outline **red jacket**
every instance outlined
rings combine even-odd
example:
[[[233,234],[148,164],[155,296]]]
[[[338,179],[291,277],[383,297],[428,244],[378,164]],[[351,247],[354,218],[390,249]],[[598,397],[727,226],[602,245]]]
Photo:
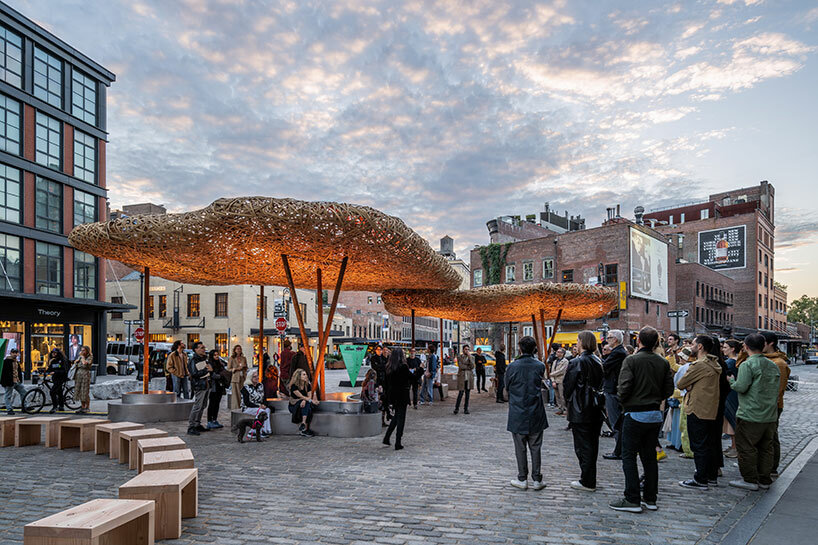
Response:
[[[295,352],[289,349],[283,349],[281,353],[280,358],[279,364],[281,381],[285,382],[289,380],[291,374],[291,370],[290,368],[292,359],[293,359]]]

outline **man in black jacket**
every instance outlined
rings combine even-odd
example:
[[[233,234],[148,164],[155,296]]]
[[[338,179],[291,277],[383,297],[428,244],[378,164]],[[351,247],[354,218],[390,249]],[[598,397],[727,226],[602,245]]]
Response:
[[[613,510],[642,513],[643,507],[655,511],[658,491],[658,466],[655,449],[663,419],[660,404],[674,392],[673,374],[667,361],[654,351],[659,342],[659,334],[654,328],[644,327],[638,334],[638,351],[624,360],[619,376],[618,393],[625,414],[622,427],[622,454],[625,483],[624,498],[609,504]],[[636,459],[638,453],[645,472],[644,491],[640,499],[639,474]]]
[[[501,403],[506,402],[503,392],[505,388],[505,374],[507,365],[506,362],[506,357],[504,353],[505,346],[501,344],[494,352],[495,360],[496,399],[496,403]]]
[[[622,345],[624,337],[622,330],[611,330],[606,338],[610,351],[603,361],[603,389],[605,396],[605,407],[608,419],[615,438],[615,447],[611,453],[603,454],[603,459],[616,460],[621,460],[621,448],[622,410],[619,398],[617,394],[617,385],[622,364],[628,353]]]
[[[211,431],[200,424],[202,415],[207,406],[210,389],[210,379],[213,369],[207,362],[206,350],[204,345],[200,340],[193,343],[193,355],[188,365],[190,376],[194,402],[189,418],[189,425],[187,433],[191,435],[198,435],[203,431]]]
[[[411,399],[414,409],[417,409],[418,403],[418,391],[422,377],[423,372],[421,359],[416,354],[416,350],[412,347],[409,351],[409,356],[406,361],[409,370],[411,374],[411,379],[410,384],[412,393],[412,397]]]

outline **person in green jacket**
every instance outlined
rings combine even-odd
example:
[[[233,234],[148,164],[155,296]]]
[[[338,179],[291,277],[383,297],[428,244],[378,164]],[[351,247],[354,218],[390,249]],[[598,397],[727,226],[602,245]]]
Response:
[[[773,468],[774,458],[774,449],[773,442],[778,414],[778,396],[780,372],[777,365],[762,355],[765,343],[764,337],[759,334],[751,334],[745,339],[744,345],[749,357],[739,366],[737,379],[731,380],[731,386],[738,394],[739,406],[736,414],[737,422],[735,437],[739,468],[743,479],[730,481],[731,486],[748,490],[768,489],[772,482],[770,474]]]

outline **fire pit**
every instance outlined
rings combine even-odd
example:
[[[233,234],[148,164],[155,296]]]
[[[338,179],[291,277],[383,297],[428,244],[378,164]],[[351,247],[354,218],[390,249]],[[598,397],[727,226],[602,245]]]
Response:
[[[147,393],[137,392],[128,392],[123,394],[120,400],[108,402],[108,418],[113,422],[127,421],[139,423],[188,420],[193,404],[192,400],[179,400],[174,392],[158,390],[152,390]]]

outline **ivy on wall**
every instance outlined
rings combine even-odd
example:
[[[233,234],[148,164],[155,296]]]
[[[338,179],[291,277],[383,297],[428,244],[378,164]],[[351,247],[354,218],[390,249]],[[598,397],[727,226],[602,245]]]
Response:
[[[479,251],[484,272],[483,285],[492,285],[500,283],[502,271],[506,263],[506,258],[511,245],[510,243],[502,244],[492,243],[485,246],[480,247]]]

